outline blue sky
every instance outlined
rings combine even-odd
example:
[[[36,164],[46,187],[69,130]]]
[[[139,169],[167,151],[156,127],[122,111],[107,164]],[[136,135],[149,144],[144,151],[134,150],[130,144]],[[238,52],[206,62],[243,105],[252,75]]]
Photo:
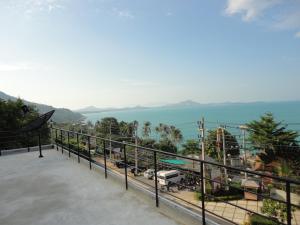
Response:
[[[149,0],[0,0],[0,90],[9,94],[37,102],[74,109],[90,105],[102,107],[113,106],[156,105],[190,99],[203,103],[214,102],[237,102],[299,100],[300,68],[300,0],[292,0]]]

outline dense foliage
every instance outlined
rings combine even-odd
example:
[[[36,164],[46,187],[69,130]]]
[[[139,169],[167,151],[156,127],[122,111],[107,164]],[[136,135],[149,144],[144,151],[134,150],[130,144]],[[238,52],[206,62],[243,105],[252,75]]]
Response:
[[[24,105],[23,101],[19,99],[15,101],[9,101],[11,100],[5,101],[0,99],[0,142],[1,148],[9,148],[33,146],[38,144],[37,132],[32,133],[22,134],[16,137],[15,138],[12,134],[20,129],[30,122],[38,117],[39,115],[36,109],[32,106],[28,106],[29,111],[25,114],[22,108]],[[46,126],[41,129],[41,139],[42,143],[48,143],[49,141],[50,133],[49,128]]]
[[[294,168],[294,170],[299,170],[300,162],[300,149],[297,141],[298,133],[287,129],[285,125],[281,122],[276,122],[272,114],[268,113],[261,117],[259,121],[252,121],[251,123],[247,124],[249,133],[249,139],[254,147],[255,148],[260,150],[261,152],[259,156],[263,163],[268,164],[275,160],[281,162],[282,168],[278,168],[277,171],[280,175],[284,175],[289,176],[290,172],[286,162],[284,161],[289,161],[290,168]]]
[[[253,225],[278,225],[281,223],[276,222],[276,220],[267,219],[267,218],[254,214],[250,217],[250,224]]]
[[[214,129],[216,130],[212,130],[208,131],[208,135],[206,141],[206,146],[205,150],[207,155],[211,157],[220,161],[223,159],[223,141],[222,134],[223,134],[220,129]],[[232,156],[239,156],[240,152],[239,151],[239,145],[235,137],[229,131],[225,130],[224,129],[225,143],[225,149],[226,155],[230,154]],[[217,136],[219,136],[219,141],[217,137]]]

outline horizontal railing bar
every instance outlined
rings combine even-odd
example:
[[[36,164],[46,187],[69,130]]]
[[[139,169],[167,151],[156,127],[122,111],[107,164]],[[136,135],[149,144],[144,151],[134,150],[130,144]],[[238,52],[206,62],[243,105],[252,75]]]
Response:
[[[254,171],[250,171],[245,169],[235,168],[230,166],[224,165],[218,163],[210,162],[203,160],[199,159],[195,159],[188,157],[179,155],[172,153],[162,151],[157,149],[140,146],[138,146],[138,150],[141,149],[148,151],[160,153],[162,154],[180,158],[194,161],[199,163],[203,162],[205,164],[216,166],[228,169],[228,170],[232,170],[260,176],[269,178],[284,182],[288,182],[300,185],[300,181],[281,177],[276,176],[262,173]],[[104,141],[110,142],[122,145],[123,144],[128,145],[126,146],[136,147],[136,145],[131,143],[123,142],[112,140],[105,138],[77,132],[54,127],[52,127],[52,129],[61,130],[59,131],[68,132],[84,136],[97,139]]]

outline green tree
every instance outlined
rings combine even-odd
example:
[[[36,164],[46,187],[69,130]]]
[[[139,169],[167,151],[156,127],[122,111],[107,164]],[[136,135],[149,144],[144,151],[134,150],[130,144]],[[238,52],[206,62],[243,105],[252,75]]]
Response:
[[[205,151],[207,155],[219,161],[222,161],[223,157],[223,144],[222,133],[219,133],[220,137],[219,143],[217,140],[217,136],[219,131],[217,129],[208,131],[208,134],[205,145],[206,145]],[[235,137],[229,131],[225,130],[224,129],[225,141],[225,150],[227,155],[229,154],[232,156],[239,156],[239,145]]]
[[[177,146],[181,141],[182,143],[183,137],[183,136],[180,129],[179,129],[174,126],[170,126],[169,129],[169,133],[170,139],[173,144]]]
[[[122,121],[119,123],[120,133],[121,135],[127,137],[133,137],[134,135],[134,125],[133,123],[129,123]]]
[[[104,117],[106,118],[102,118],[101,121],[96,123],[96,128],[95,128],[98,135],[106,137],[109,137],[111,132],[112,136],[116,136],[120,134],[120,129],[119,124],[116,118],[112,117]]]
[[[4,101],[0,98],[0,139],[2,143],[0,143],[0,148],[5,148],[24,147],[28,145],[32,146],[38,144],[37,132],[32,132],[23,134],[13,141],[7,139],[7,137],[11,132],[15,132],[37,118],[39,116],[38,112],[34,106],[28,106],[29,111],[25,115],[22,109],[24,105],[23,101],[20,98],[15,101],[7,100],[9,101]],[[41,139],[42,143],[49,143],[50,137],[50,130],[47,125],[47,124],[40,129],[41,135]]]
[[[181,146],[183,147],[182,152],[183,155],[196,154],[200,154],[199,143],[197,140],[191,139],[190,140],[186,140],[186,142]]]
[[[149,121],[145,121],[147,122],[144,122],[142,129],[142,134],[144,138],[149,138],[151,133],[151,123]]]
[[[261,150],[259,156],[263,162],[267,164],[280,157],[288,159],[299,158],[299,147],[296,140],[298,136],[297,132],[291,131],[286,129],[286,125],[284,125],[280,122],[276,122],[272,114],[273,113],[267,113],[261,117],[259,121],[255,120],[247,124],[249,133],[249,139],[255,148]]]
[[[159,139],[167,139],[169,135],[170,131],[170,129],[168,125],[161,123],[156,127],[155,126],[155,130],[159,135]]]
[[[177,147],[168,139],[161,139],[159,142],[154,145],[154,147],[162,151],[173,153],[177,154]]]
[[[263,205],[261,209],[262,213],[272,218],[278,219],[279,218],[283,224],[287,219],[287,208],[285,203],[281,203],[277,201],[270,199],[264,199],[263,201]],[[295,209],[296,208],[292,207],[292,211],[295,211]]]

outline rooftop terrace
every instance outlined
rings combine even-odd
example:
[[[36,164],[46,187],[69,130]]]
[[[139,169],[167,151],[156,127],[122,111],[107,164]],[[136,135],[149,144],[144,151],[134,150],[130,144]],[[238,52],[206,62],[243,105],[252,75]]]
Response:
[[[17,154],[0,157],[0,224],[11,225],[50,225],[54,224],[71,225],[80,225],[84,224],[88,225],[97,224],[113,225],[130,224],[145,225],[149,224],[170,225],[180,224],[161,213],[153,207],[144,199],[132,191],[125,192],[123,186],[113,184],[118,181],[111,179],[105,180],[103,173],[99,173],[95,171],[90,171],[86,165],[74,163],[73,159],[52,150],[43,151],[44,158],[38,159],[38,152],[33,152],[21,154]]]

